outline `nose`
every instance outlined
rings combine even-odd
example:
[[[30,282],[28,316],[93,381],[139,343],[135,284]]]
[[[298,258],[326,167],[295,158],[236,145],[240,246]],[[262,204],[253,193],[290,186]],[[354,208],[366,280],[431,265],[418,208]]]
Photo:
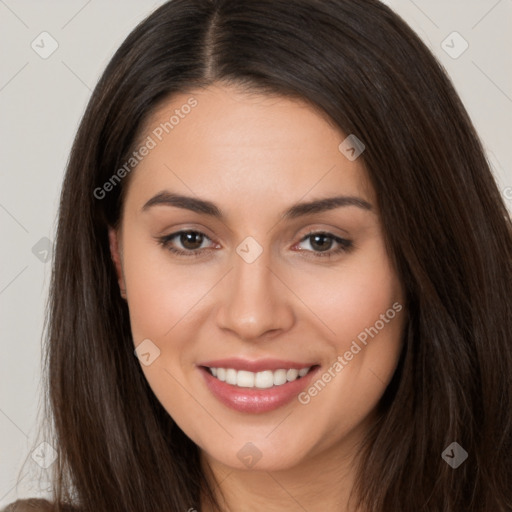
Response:
[[[284,280],[279,274],[279,269],[271,266],[271,258],[269,252],[264,250],[260,257],[251,263],[247,262],[237,254],[233,254],[233,263],[234,267],[222,283],[219,291],[221,295],[220,302],[216,315],[217,326],[221,329],[235,334],[238,338],[248,341],[256,341],[274,337],[288,330],[293,326],[295,319],[291,301],[293,294],[283,282]]]

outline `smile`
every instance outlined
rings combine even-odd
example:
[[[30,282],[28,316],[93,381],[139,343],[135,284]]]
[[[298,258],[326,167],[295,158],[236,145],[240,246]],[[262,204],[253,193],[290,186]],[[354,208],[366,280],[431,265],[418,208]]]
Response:
[[[231,358],[213,361],[204,361],[197,365],[209,392],[219,401],[229,408],[244,413],[263,413],[272,411],[291,403],[309,384],[320,368],[319,364],[297,362],[273,359],[268,359],[253,361],[237,358]]]
[[[277,386],[282,386],[288,382],[292,382],[301,378],[308,374],[311,367],[298,369],[292,368],[288,369],[266,370],[257,372],[253,372],[245,370],[238,370],[231,368],[213,367],[208,368],[212,376],[221,381],[231,385],[243,388],[250,388],[265,389]]]

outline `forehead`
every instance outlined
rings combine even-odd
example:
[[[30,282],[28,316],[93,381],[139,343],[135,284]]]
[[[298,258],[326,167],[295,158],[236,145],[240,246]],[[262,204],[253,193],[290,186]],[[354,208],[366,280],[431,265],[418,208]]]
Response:
[[[371,202],[373,194],[361,159],[351,161],[339,150],[339,146],[346,137],[325,115],[307,103],[294,98],[245,92],[230,86],[213,85],[205,89],[176,94],[161,104],[147,120],[140,132],[137,147],[151,146],[133,172],[128,196],[143,198],[162,189],[178,189],[204,197],[222,199],[244,205],[247,201],[294,202],[309,193],[316,196],[338,192],[362,196]]]

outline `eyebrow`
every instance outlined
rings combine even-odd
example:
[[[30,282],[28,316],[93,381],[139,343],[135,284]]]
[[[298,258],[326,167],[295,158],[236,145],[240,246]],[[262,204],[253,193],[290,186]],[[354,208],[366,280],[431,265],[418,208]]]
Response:
[[[303,216],[320,213],[341,207],[354,206],[367,211],[373,211],[372,205],[364,199],[354,196],[334,196],[305,202],[297,203],[293,205],[281,215],[282,219],[294,219]],[[142,208],[142,212],[146,211],[152,207],[159,205],[170,206],[186,209],[198,213],[207,215],[224,221],[225,217],[219,207],[214,203],[210,201],[182,195],[166,191],[162,191],[147,201]]]

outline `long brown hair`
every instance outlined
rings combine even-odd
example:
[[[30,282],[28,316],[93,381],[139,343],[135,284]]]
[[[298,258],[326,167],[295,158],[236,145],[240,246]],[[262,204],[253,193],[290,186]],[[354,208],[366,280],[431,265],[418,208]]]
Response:
[[[173,93],[191,91],[220,80],[253,91],[297,97],[314,105],[346,134],[355,133],[367,146],[362,158],[378,198],[387,246],[405,289],[409,316],[399,366],[379,405],[379,419],[362,449],[355,492],[364,512],[481,511],[501,512],[512,509],[512,312],[512,238],[511,221],[474,128],[448,77],[422,42],[398,15],[376,0],[174,0],[163,5],[133,30],[113,57],[95,89],[76,136],[62,190],[47,329],[48,412],[60,456],[55,464],[55,511],[68,502],[87,512],[159,512],[200,510],[200,496],[212,496],[194,443],[180,430],[152,393],[133,351],[127,305],[120,296],[106,230],[118,224],[126,181],[122,180],[101,199],[96,193],[126,161],[149,114]],[[468,453],[468,459],[455,470],[440,455],[454,441]]]

